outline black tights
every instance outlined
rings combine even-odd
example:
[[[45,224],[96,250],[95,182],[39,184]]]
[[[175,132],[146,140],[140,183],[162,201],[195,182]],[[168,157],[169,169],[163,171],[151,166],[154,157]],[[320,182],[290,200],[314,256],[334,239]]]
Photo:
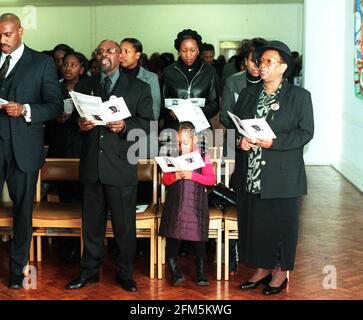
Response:
[[[169,258],[177,258],[181,242],[180,240],[175,239],[171,238],[167,238],[166,245],[166,257]],[[190,243],[192,243],[194,248],[194,253],[196,257],[204,258],[206,257],[206,253],[205,242],[194,242],[194,241]]]

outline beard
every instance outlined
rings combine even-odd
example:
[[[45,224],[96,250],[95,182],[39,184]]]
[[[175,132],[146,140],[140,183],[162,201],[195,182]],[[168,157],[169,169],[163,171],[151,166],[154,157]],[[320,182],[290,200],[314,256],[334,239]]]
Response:
[[[112,70],[112,61],[108,58],[102,58],[99,62],[99,67],[102,72],[106,73]]]

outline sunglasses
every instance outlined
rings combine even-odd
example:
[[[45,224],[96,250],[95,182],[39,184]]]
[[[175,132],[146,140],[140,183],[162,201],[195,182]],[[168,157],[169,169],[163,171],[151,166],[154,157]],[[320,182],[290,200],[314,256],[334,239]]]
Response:
[[[103,49],[96,49],[95,52],[96,55],[103,55],[105,53],[110,54],[114,54],[120,51],[115,47],[111,47],[113,48]]]

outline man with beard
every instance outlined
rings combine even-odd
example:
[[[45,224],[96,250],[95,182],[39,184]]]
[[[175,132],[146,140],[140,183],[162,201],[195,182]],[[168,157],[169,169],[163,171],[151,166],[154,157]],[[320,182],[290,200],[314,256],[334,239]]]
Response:
[[[23,285],[23,270],[28,261],[30,245],[32,234],[32,211],[38,171],[44,162],[44,135],[43,122],[57,117],[63,111],[63,101],[54,63],[50,57],[35,51],[24,45],[22,41],[23,30],[19,18],[13,13],[4,13],[0,17],[0,98],[10,102],[0,101],[0,194],[2,191],[4,182],[7,182],[10,197],[13,202],[13,237],[11,243],[10,271],[9,288],[14,289],[21,289]]]
[[[118,44],[111,40],[103,40],[96,49],[96,58],[100,67],[100,74],[83,80],[76,86],[76,91],[91,95],[100,96],[104,102],[112,96],[123,97],[132,116],[124,120],[111,122],[104,126],[95,126],[93,121],[82,118],[77,119],[80,129],[84,132],[80,162],[80,181],[83,185],[83,233],[84,247],[79,276],[74,280],[67,284],[66,288],[70,290],[80,288],[89,283],[99,282],[99,271],[105,255],[104,242],[107,217],[108,212],[110,213],[118,255],[116,260],[117,268],[117,275],[116,279],[123,289],[133,292],[137,290],[136,284],[132,277],[132,270],[136,247],[136,215],[137,175],[136,165],[130,163],[127,158],[127,151],[131,144],[126,138],[128,133],[133,129],[144,129],[147,133],[150,129],[150,122],[153,118],[151,93],[149,85],[138,79],[131,79],[119,71],[120,57],[120,49]]]

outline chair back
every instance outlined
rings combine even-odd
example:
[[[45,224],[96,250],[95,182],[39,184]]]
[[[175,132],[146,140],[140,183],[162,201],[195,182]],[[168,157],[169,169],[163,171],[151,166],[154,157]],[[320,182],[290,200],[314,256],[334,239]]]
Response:
[[[41,183],[47,181],[79,181],[79,158],[46,158],[43,167],[39,170],[39,174],[36,191],[36,202],[40,202],[41,198]]]
[[[158,196],[158,167],[156,161],[152,159],[141,159],[139,161],[138,159],[137,170],[138,181],[144,182],[151,181],[152,181],[153,185],[153,195],[152,200],[153,204],[157,204]]]

